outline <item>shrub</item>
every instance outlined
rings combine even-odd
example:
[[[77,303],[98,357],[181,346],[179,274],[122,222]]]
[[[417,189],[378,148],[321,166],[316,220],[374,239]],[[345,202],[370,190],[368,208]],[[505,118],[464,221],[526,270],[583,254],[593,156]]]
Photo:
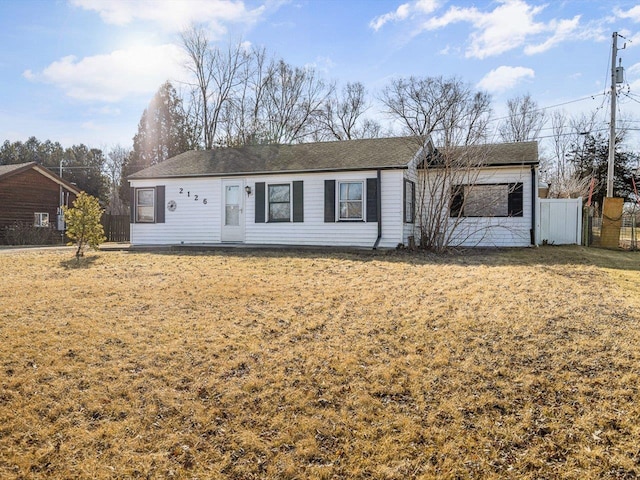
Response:
[[[16,222],[13,224],[5,227],[3,231],[3,239],[5,244],[12,245],[49,245],[59,243],[60,239],[58,232],[51,227],[37,227],[30,223],[26,222]]]

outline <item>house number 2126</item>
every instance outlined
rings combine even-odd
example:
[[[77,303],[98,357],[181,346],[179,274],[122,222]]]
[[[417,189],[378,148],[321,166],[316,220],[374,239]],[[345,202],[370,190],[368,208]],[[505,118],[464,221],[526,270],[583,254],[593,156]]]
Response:
[[[192,196],[190,191],[186,191],[186,196],[190,198],[193,197],[194,199],[194,201],[199,201],[199,197],[201,197],[197,194],[193,194],[193,196]],[[181,195],[185,193],[184,188],[179,188],[179,194]],[[201,200],[203,204],[207,204],[207,199],[205,198]]]

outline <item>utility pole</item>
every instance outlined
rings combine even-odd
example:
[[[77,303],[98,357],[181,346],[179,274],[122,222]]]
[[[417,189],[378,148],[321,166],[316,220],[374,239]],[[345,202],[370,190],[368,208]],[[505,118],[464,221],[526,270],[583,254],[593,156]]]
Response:
[[[615,31],[612,36],[613,37],[612,46],[611,79],[611,107],[610,132],[608,158],[607,185],[606,197],[613,197],[614,170],[615,144],[616,128],[615,128],[617,83],[616,74],[617,48],[617,39],[618,35]]]

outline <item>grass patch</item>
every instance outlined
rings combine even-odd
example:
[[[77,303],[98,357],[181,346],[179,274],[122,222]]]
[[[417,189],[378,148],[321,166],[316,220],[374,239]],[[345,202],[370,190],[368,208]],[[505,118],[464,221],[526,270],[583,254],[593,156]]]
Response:
[[[231,252],[190,255],[108,252],[90,255],[79,269],[68,261],[68,252],[27,252],[0,255],[0,478],[314,478],[635,478],[640,472],[640,323],[640,254],[566,246],[435,256],[416,254],[322,254],[306,252]]]

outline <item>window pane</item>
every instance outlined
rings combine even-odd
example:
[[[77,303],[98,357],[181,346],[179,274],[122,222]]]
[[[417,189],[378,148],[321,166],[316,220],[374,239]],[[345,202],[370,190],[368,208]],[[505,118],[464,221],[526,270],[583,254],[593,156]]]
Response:
[[[143,189],[137,190],[138,198],[138,206],[153,206],[154,202],[154,189]]]
[[[240,220],[240,207],[237,205],[225,205],[225,226],[239,226]]]
[[[271,203],[269,206],[269,219],[272,221],[290,221],[290,203]]]
[[[464,216],[470,216],[482,217],[503,216],[508,216],[508,185],[474,185],[472,186],[466,186],[464,190]]]
[[[289,202],[290,198],[290,185],[269,185],[269,202]]]
[[[354,183],[342,184],[347,186],[347,192],[346,197],[343,197],[343,199],[348,200],[362,200],[362,193],[363,187],[362,183],[358,182],[359,183]]]
[[[239,205],[239,201],[240,197],[239,198],[240,187],[237,185],[226,186],[225,197],[226,205]]]
[[[154,222],[154,206],[147,207],[149,206],[137,206],[137,222]]]

